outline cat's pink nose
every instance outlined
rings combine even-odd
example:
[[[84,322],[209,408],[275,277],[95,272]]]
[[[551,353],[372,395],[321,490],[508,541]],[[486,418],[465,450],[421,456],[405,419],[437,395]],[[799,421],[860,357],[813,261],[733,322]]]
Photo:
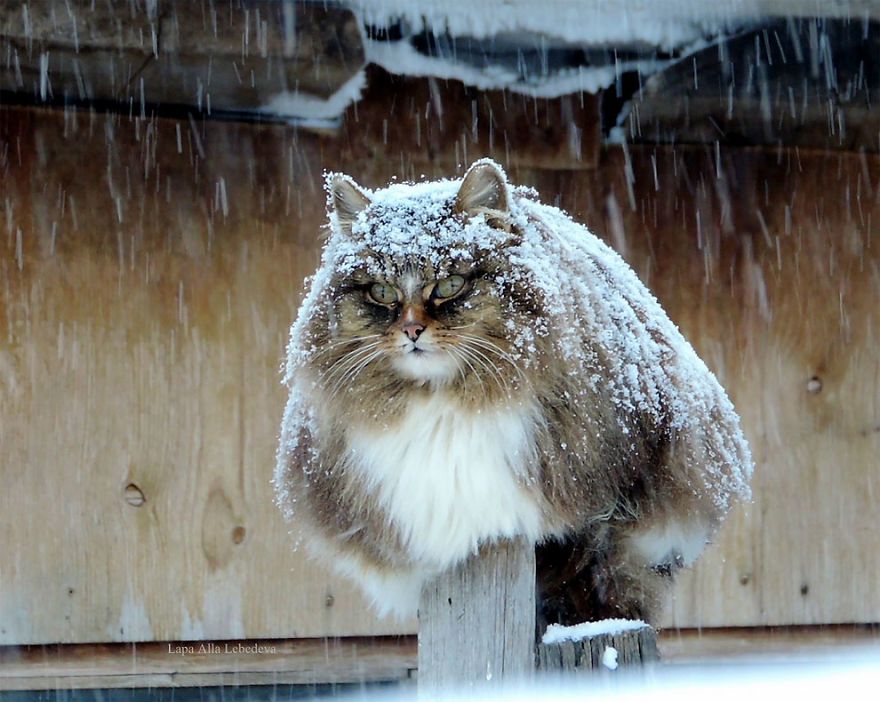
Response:
[[[411,341],[416,341],[425,329],[425,326],[415,321],[404,324],[402,328],[403,331]]]

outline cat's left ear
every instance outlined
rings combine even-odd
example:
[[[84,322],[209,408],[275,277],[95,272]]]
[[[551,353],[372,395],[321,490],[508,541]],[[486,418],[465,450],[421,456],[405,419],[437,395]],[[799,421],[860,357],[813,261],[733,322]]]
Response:
[[[485,215],[488,220],[506,220],[510,208],[509,191],[506,177],[498,165],[490,160],[486,159],[477,162],[472,165],[465,175],[455,201],[455,211],[470,216]]]
[[[329,202],[335,213],[342,232],[346,234],[351,234],[352,227],[360,212],[364,210],[371,202],[369,198],[352,179],[347,176],[339,174],[334,174],[329,179]]]

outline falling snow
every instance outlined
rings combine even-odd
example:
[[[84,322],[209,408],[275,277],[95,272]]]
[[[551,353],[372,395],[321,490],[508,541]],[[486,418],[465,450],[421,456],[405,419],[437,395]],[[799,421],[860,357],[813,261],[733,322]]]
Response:
[[[503,286],[519,283],[540,290],[547,316],[535,316],[530,326],[512,332],[513,357],[526,366],[535,362],[533,338],[556,330],[557,353],[570,364],[572,371],[593,379],[585,396],[572,398],[571,402],[592,402],[599,385],[623,414],[645,413],[674,430],[694,436],[707,436],[705,452],[688,454],[687,461],[709,475],[717,508],[726,512],[733,496],[748,497],[752,464],[749,448],[739,428],[739,419],[727,395],[654,298],[619,255],[559,209],[533,201],[531,191],[513,188],[509,193],[510,213],[521,242],[506,249],[512,266],[498,282]],[[313,318],[328,301],[332,277],[362,265],[364,251],[380,255],[369,257],[377,280],[387,273],[379,264],[380,257],[422,259],[442,268],[453,249],[466,259],[497,249],[509,236],[505,231],[488,226],[481,216],[464,221],[450,215],[461,180],[443,180],[434,182],[402,183],[368,193],[372,202],[353,225],[351,236],[340,228],[335,213],[330,213],[331,229],[319,269],[309,283],[309,291],[292,328],[283,380],[292,388],[283,423],[275,480],[280,505],[290,517],[295,498],[285,487],[286,458],[295,449],[301,426],[309,419],[309,380],[301,380],[298,372],[318,349],[305,332]],[[600,354],[609,367],[600,369],[597,365]]]

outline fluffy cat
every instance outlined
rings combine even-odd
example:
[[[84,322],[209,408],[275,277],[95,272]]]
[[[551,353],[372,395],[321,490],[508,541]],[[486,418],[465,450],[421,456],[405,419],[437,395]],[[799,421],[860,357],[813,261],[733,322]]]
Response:
[[[423,582],[496,539],[523,536],[537,544],[540,620],[566,624],[607,617],[654,618],[668,576],[696,559],[735,497],[747,497],[752,461],[735,412],[723,389],[636,276],[617,254],[560,210],[537,202],[533,190],[511,187],[499,165],[485,159],[474,164],[462,180],[401,184],[370,192],[343,175],[328,176],[330,227],[321,262],[291,332],[285,378],[291,393],[284,417],[275,478],[278,505],[302,530],[309,549],[364,588],[380,613],[414,614]]]

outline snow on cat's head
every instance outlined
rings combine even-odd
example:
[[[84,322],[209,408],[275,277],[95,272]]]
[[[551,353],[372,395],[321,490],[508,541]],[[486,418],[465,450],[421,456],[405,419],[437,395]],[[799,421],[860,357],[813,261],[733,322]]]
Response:
[[[316,381],[332,394],[394,393],[407,386],[454,389],[472,398],[510,397],[517,387],[522,373],[512,355],[511,329],[527,325],[534,316],[532,295],[520,276],[513,273],[505,251],[518,242],[510,222],[511,194],[502,170],[490,161],[476,162],[462,180],[393,185],[373,192],[360,187],[346,176],[335,174],[327,177],[331,228],[324,255],[292,337],[299,340],[297,364],[310,368]]]

